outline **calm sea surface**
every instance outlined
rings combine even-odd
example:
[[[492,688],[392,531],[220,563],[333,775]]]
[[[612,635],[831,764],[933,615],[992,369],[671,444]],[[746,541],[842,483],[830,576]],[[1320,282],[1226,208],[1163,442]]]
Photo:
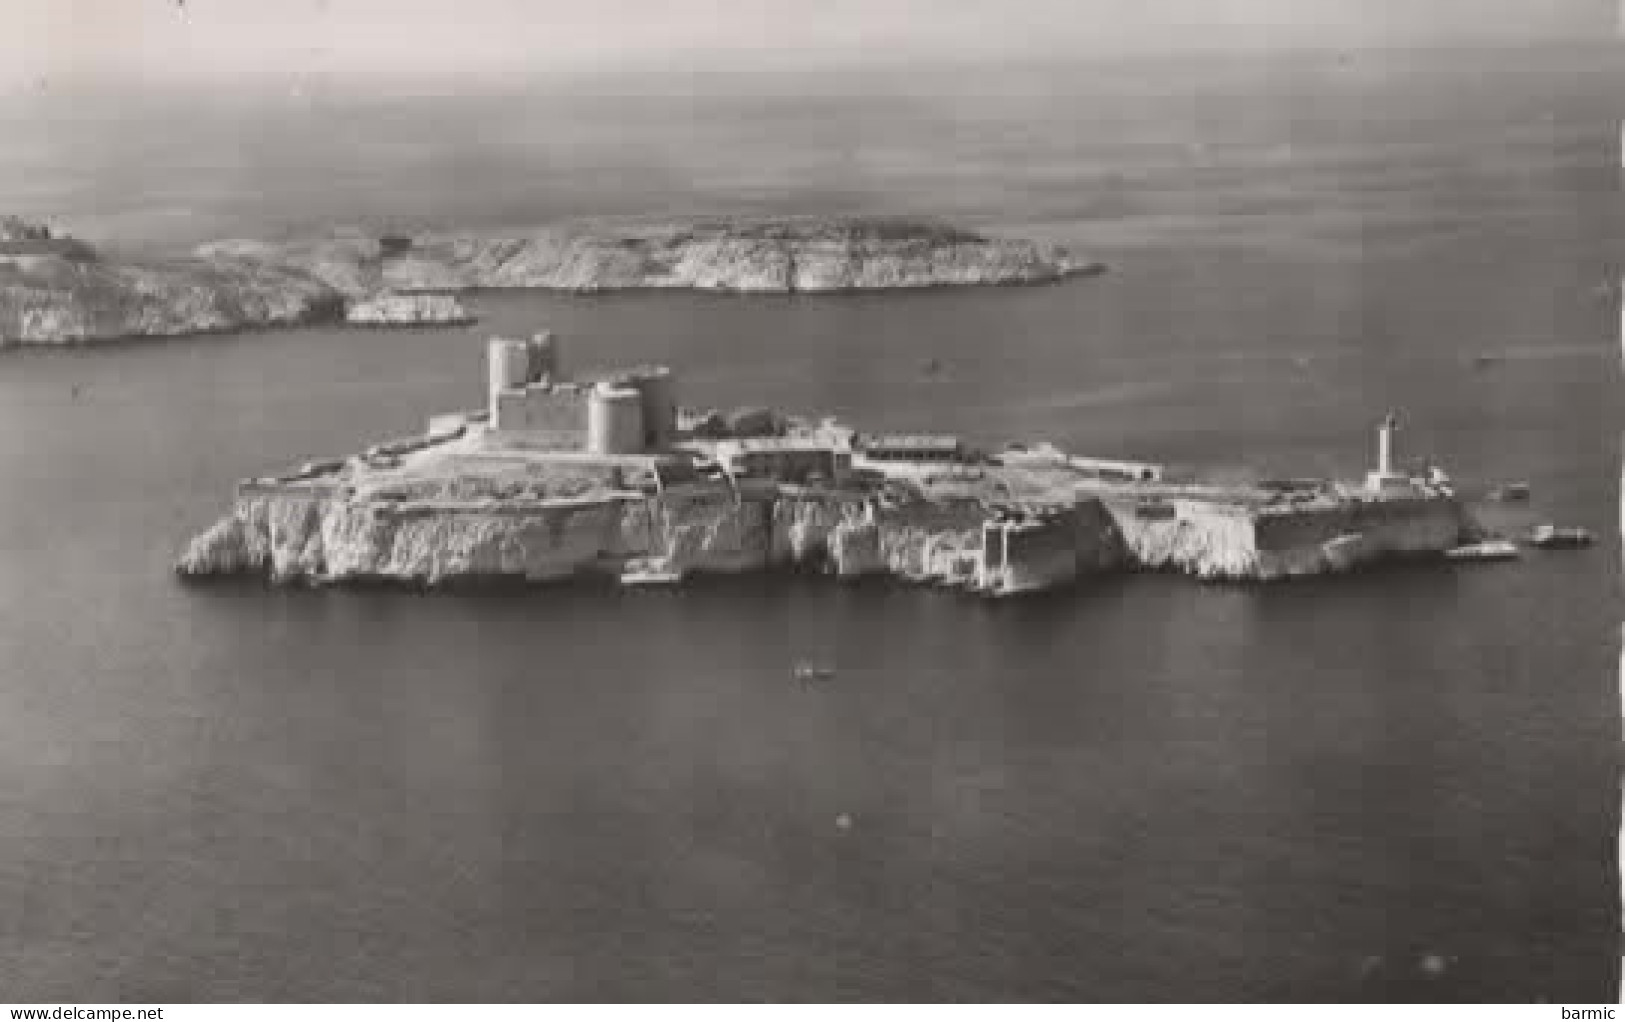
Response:
[[[50,213],[95,239],[165,241],[298,229],[309,220],[489,224],[579,212],[701,209],[918,210],[1080,245],[1111,263],[1108,276],[1041,288],[822,298],[673,295],[478,297],[479,329],[414,332],[291,331],[0,357],[0,991],[16,1000],[824,998],[1345,999],[1372,996],[1604,1001],[1617,990],[1617,366],[1617,79],[1584,54],[1525,68],[1502,53],[1012,73],[944,95],[929,81],[682,80],[667,88],[515,90],[493,99],[214,99],[176,120],[171,99],[104,117],[90,100],[10,108],[0,182],[19,211]],[[690,403],[832,410],[878,427],[954,429],[979,439],[1048,438],[1085,452],[1297,473],[1362,473],[1382,414],[1401,410],[1403,453],[1438,457],[1462,481],[1530,480],[1536,499],[1525,515],[1598,530],[1599,548],[1471,569],[1418,568],[1252,590],[1157,577],[1101,580],[1065,596],[992,606],[930,591],[756,579],[655,596],[568,591],[449,596],[176,585],[169,566],[186,539],[227,508],[233,480],[419,427],[430,412],[478,404],[486,332],[557,329],[572,363],[670,362]],[[788,678],[799,658],[835,663],[836,679],[811,691]]]

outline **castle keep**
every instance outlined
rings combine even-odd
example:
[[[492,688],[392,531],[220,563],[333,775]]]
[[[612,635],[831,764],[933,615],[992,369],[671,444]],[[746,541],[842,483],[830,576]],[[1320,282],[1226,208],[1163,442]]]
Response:
[[[609,456],[654,453],[667,449],[676,433],[677,413],[674,376],[667,367],[643,367],[616,371],[590,380],[568,380],[563,373],[559,340],[549,331],[524,339],[493,337],[488,346],[488,408],[491,439],[512,446]]]

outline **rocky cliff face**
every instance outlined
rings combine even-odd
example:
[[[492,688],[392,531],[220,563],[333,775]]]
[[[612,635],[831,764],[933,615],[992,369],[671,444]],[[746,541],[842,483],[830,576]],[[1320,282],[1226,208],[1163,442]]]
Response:
[[[113,263],[54,255],[0,256],[0,348],[8,344],[75,344],[145,336],[165,336],[296,324],[336,318],[342,314],[342,297],[319,282],[288,268],[223,261],[208,263],[193,260]]]
[[[720,499],[714,495],[669,496],[658,502],[620,499],[527,508],[512,504],[452,510],[307,493],[292,489],[239,496],[232,513],[190,542],[176,566],[182,576],[263,575],[275,581],[384,581],[432,583],[463,577],[550,580],[617,570],[630,557],[659,553],[685,573],[732,573],[795,565],[825,566],[846,577],[885,573],[920,580],[944,575],[943,558],[978,545],[980,517],[967,510],[921,506],[875,511],[863,501],[787,496],[768,501]]]
[[[239,497],[233,513],[190,542],[176,567],[187,576],[256,574],[279,580],[438,582],[461,577],[555,580],[586,574],[618,572],[627,558],[659,554],[684,573],[732,573],[795,565],[826,567],[840,576],[889,575],[916,581],[948,580],[960,575],[963,559],[980,549],[982,512],[970,504],[926,502],[884,508],[858,499],[814,495],[738,501],[718,493],[669,494],[658,501],[620,498],[543,506],[497,503],[455,509],[317,494],[293,488]],[[1464,526],[1460,506],[1446,499],[1347,506],[1286,516],[1270,522],[1230,509],[1186,507],[1177,518],[1143,519],[1124,507],[1081,504],[1076,550],[1080,574],[1095,574],[1123,567],[1170,570],[1204,579],[1269,580],[1342,571],[1396,555],[1440,552],[1456,544]]]
[[[1133,507],[1114,508],[1114,518],[1132,563],[1145,569],[1170,570],[1202,578],[1219,579],[1267,578],[1254,541],[1251,521],[1243,516],[1218,513],[1194,515],[1188,518],[1156,520],[1138,517]]]
[[[386,581],[434,583],[457,577],[511,577],[535,582],[567,577],[597,564],[602,558],[634,551],[640,546],[626,531],[630,523],[617,502],[520,510],[494,507],[487,511],[438,512],[386,502],[355,501],[287,493],[240,496],[233,513],[190,542],[177,567],[185,575],[263,574],[274,581]]]
[[[823,563],[841,577],[888,575],[918,581],[945,578],[950,574],[947,564],[954,556],[979,548],[983,510],[969,505],[947,505],[927,502],[893,507],[878,507],[866,501],[820,497],[779,498],[774,504],[772,538],[773,559],[782,563]]]
[[[1180,506],[1176,518],[1142,518],[1130,504],[1111,507],[1117,529],[1133,562],[1145,568],[1177,571],[1208,580],[1271,580],[1339,572],[1398,556],[1439,553],[1459,543],[1467,525],[1461,505],[1450,499],[1428,499],[1349,504],[1264,515],[1191,503]]]

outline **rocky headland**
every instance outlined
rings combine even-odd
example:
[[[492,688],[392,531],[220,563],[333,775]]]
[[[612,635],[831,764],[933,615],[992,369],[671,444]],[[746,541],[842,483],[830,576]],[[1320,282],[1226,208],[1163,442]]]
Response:
[[[344,299],[329,286],[296,269],[234,260],[163,257],[103,259],[89,246],[74,239],[53,237],[48,228],[12,218],[0,219],[0,347],[17,344],[75,344],[122,338],[164,336],[333,320],[343,317]]]
[[[1046,283],[1105,269],[1062,248],[987,236],[928,220],[892,218],[718,218],[652,222],[585,222],[507,236],[443,233],[400,235],[354,232],[294,241],[231,240],[208,243],[180,256],[106,258],[81,241],[53,236],[49,228],[14,218],[0,218],[0,344],[66,344],[328,322],[382,325],[467,322],[455,302],[416,300],[410,296],[484,289],[558,289],[583,292],[652,288],[761,293],[821,293],[859,290]]]

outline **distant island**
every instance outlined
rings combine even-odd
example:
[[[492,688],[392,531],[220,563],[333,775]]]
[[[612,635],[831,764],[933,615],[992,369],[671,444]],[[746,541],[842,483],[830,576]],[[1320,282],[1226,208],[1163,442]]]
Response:
[[[482,289],[552,289],[584,292],[652,288],[758,293],[811,293],[957,286],[1036,284],[1103,272],[1105,267],[1057,246],[987,236],[927,219],[874,217],[705,218],[655,221],[591,221],[502,237],[459,233],[383,234],[348,232],[296,241],[228,240],[203,244],[184,256],[107,258],[79,240],[54,236],[49,227],[14,217],[0,217],[0,345],[50,345],[324,323],[387,326],[446,325],[473,321],[454,293]]]

